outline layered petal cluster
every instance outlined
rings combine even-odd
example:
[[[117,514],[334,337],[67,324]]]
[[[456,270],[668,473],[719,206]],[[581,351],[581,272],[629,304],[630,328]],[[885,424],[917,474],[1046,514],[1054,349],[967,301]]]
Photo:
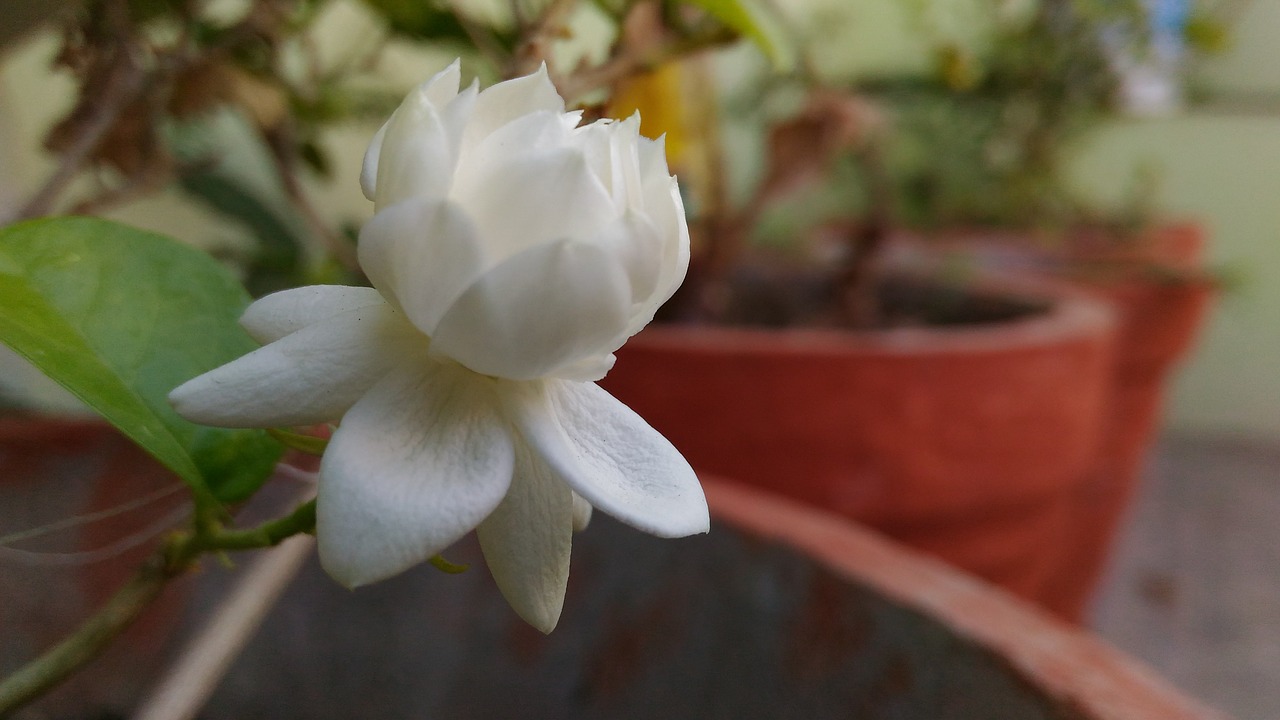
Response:
[[[680,453],[644,421],[593,383],[610,369],[613,351],[645,325],[682,280],[688,263],[688,233],[675,180],[668,172],[661,144],[638,136],[638,119],[579,126],[579,113],[568,113],[544,71],[478,91],[475,85],[459,93],[456,63],[415,90],[376,135],[366,156],[362,185],[376,212],[360,234],[359,260],[375,287],[313,286],[279,292],[251,304],[241,322],[264,347],[178,387],[169,397],[180,414],[199,423],[233,427],[270,427],[339,422],[321,463],[316,529],[322,564],[333,577],[351,587],[385,579],[437,554],[474,528],[498,586],[521,617],[545,632],[554,628],[563,603],[572,531],[585,525],[593,506],[655,536],[676,537],[708,530],[707,506],[697,479]]]
[[[556,378],[597,381],[612,366],[612,352],[649,322],[682,281],[689,261],[688,230],[676,180],[668,172],[663,145],[639,136],[639,116],[620,122],[600,121],[579,127],[581,112],[568,112],[544,70],[479,91],[475,85],[460,93],[457,63],[414,90],[376,135],[365,157],[362,186],[377,212],[360,234],[359,259],[372,284],[432,341],[432,354],[450,358],[479,373],[512,379]]]

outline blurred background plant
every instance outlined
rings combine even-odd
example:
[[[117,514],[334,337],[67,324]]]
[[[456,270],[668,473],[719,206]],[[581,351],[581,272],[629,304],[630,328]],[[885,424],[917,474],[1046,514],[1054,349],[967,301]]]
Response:
[[[253,243],[214,243],[211,250],[239,266],[253,295],[309,282],[354,280],[358,275],[353,241],[359,218],[338,221],[318,210],[306,185],[331,178],[335,167],[325,133],[336,127],[386,118],[404,92],[404,81],[384,74],[386,55],[416,51],[464,58],[466,70],[487,82],[534,68],[563,39],[573,46],[551,69],[568,97],[597,101],[612,86],[671,57],[753,36],[776,56],[780,48],[768,34],[758,7],[733,0],[699,0],[689,3],[606,0],[586,6],[586,33],[568,29],[585,11],[575,2],[452,3],[409,0],[366,0],[360,3],[293,0],[203,2],[195,0],[95,0],[88,2],[35,3],[6,0],[1,11],[12,20],[0,38],[8,46],[43,28],[60,36],[52,68],[75,79],[76,101],[44,134],[44,147],[58,162],[40,187],[2,214],[8,222],[59,213],[100,214],[173,187],[247,231]],[[617,30],[636,7],[652,5],[656,31],[634,43]]]
[[[1062,0],[981,0],[947,4],[920,0],[909,4],[916,43],[924,44],[920,63],[832,62],[833,57],[856,55],[848,29],[868,6],[819,4],[809,14],[793,16],[801,50],[798,73],[780,76],[735,56],[717,67],[723,87],[721,137],[730,147],[713,158],[731,181],[711,186],[708,203],[692,205],[705,213],[702,262],[713,299],[725,296],[716,279],[730,273],[747,247],[835,271],[851,289],[852,304],[837,313],[837,321],[865,326],[880,323],[865,286],[886,237],[892,234],[955,235],[996,232],[1038,247],[1129,244],[1160,221],[1154,202],[1161,176],[1155,166],[1139,166],[1130,174],[1123,197],[1103,205],[1085,197],[1070,183],[1066,164],[1105,123],[1121,116],[1172,115],[1197,91],[1182,88],[1195,63],[1228,47],[1228,27],[1241,10],[1241,3]],[[723,314],[722,300],[702,298],[683,314]]]

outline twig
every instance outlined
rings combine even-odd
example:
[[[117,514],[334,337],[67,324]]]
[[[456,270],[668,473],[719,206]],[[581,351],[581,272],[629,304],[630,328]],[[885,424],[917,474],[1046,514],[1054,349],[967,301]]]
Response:
[[[360,268],[355,248],[334,232],[319,215],[298,178],[293,163],[293,130],[285,125],[265,134],[271,159],[287,196],[321,246],[349,271],[359,274]]]
[[[515,52],[514,61],[509,76],[513,77],[533,73],[548,58],[551,44],[564,35],[566,22],[573,9],[577,6],[578,0],[551,0]]]
[[[199,635],[188,644],[177,663],[165,676],[134,716],[136,720],[188,720],[194,718],[216,688],[232,662],[240,653],[312,551],[315,539],[300,536],[259,559],[224,600]]]
[[[168,580],[183,572],[191,560],[192,536],[185,534],[175,534],[147,561],[137,575],[108,601],[106,605],[62,642],[0,683],[0,717],[37,698],[101,653],[111,641],[132,624],[142,612],[161,592]]]
[[[490,31],[468,16],[460,7],[464,4],[459,0],[454,0],[449,5],[462,28],[478,51],[496,68],[500,69],[508,65],[511,61],[508,51],[501,46]]]
[[[205,542],[205,548],[212,550],[249,550],[275,546],[288,538],[301,533],[309,532],[315,527],[316,513],[316,503],[313,499],[298,506],[288,515],[264,523],[256,527],[242,530],[221,530]]]
[[[148,604],[158,596],[167,582],[185,572],[201,554],[208,551],[257,549],[277,545],[290,536],[311,531],[315,523],[315,500],[297,506],[289,515],[243,530],[227,530],[220,527],[209,511],[198,508],[193,524],[195,532],[173,532],[144,564],[135,577],[111,598],[106,605],[63,641],[0,682],[0,718],[34,700],[99,655],[118,635],[131,626]]]
[[[167,185],[172,179],[168,172],[158,173],[153,172],[133,177],[114,187],[104,188],[98,193],[82,200],[73,205],[69,214],[74,215],[91,215],[119,205],[155,191]]]
[[[601,65],[582,69],[560,83],[561,92],[568,99],[577,99],[594,90],[611,85],[638,74],[652,70],[668,62],[693,52],[731,43],[740,38],[732,29],[717,26],[711,29],[677,37],[647,48],[632,48],[622,51]]]
[[[70,528],[88,524],[120,515],[145,506],[180,491],[187,487],[178,481],[151,493],[103,510],[74,516],[0,537],[0,548]]]
[[[49,213],[57,199],[79,172],[89,157],[99,146],[105,136],[113,127],[123,112],[140,94],[146,86],[146,74],[125,52],[120,56],[125,59],[117,63],[110,77],[106,91],[102,93],[102,102],[96,105],[94,114],[81,133],[63,155],[56,169],[41,188],[27,201],[12,219],[23,220],[44,216]]]
[[[31,566],[56,567],[84,566],[115,558],[151,540],[166,531],[172,529],[189,514],[190,510],[185,504],[174,508],[169,512],[142,528],[105,546],[90,550],[78,552],[58,552],[32,551],[6,547],[0,547],[0,560],[9,560]]]

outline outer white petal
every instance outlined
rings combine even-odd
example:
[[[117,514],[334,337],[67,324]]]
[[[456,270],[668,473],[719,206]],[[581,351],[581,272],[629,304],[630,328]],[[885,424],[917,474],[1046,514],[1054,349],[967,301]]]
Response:
[[[406,98],[389,121],[381,145],[376,170],[375,209],[381,208],[412,196],[442,198],[448,195],[459,154],[462,135],[478,92],[474,88],[457,95],[457,67],[451,66],[453,73],[447,76],[442,73]]]
[[[565,366],[558,368],[548,377],[579,382],[592,382],[603,379],[616,363],[616,356],[612,353],[605,355],[595,355]]]
[[[502,396],[522,436],[560,478],[593,506],[643,531],[662,537],[679,537],[709,530],[709,511],[700,485],[690,465],[670,443],[640,417],[595,384],[547,381],[540,383],[505,383]]]
[[[593,244],[565,241],[539,246],[513,257],[487,273],[462,294],[442,318],[432,338],[431,353],[454,359],[481,374],[517,380],[530,380],[554,374],[557,369],[613,351],[612,342],[627,325],[631,303],[626,275],[614,256]]]
[[[425,357],[427,340],[386,304],[356,309],[315,323],[225,365],[188,381],[171,392],[168,398],[180,415],[198,423],[228,427],[262,427],[306,425],[336,420],[398,362],[409,356]]]
[[[314,323],[354,309],[385,304],[385,300],[374,288],[328,285],[316,285],[283,290],[264,297],[251,304],[240,319],[240,323],[254,339],[263,344],[274,341]]]
[[[571,538],[576,516],[573,494],[524,443],[516,443],[515,467],[510,489],[500,505],[476,530],[487,565],[503,595],[520,617],[544,633],[553,631],[561,612],[569,573]]]
[[[626,336],[634,335],[651,321],[658,308],[674,294],[686,276],[690,259],[690,239],[684,207],[676,179],[669,176],[664,178],[646,178],[646,205],[649,218],[655,230],[662,238],[658,259],[659,267],[657,277],[650,296],[639,303],[633,314],[633,319]]]
[[[372,283],[396,303],[413,323],[425,333],[433,334],[440,319],[456,299],[495,261],[487,256],[472,221],[456,203],[425,198],[412,198],[381,210],[361,230],[358,253],[361,265]]]
[[[538,71],[530,75],[516,78],[496,84],[482,91],[477,99],[473,116],[467,128],[463,141],[466,147],[473,146],[504,125],[522,116],[539,111],[564,112],[564,102],[551,82],[544,64]]]
[[[321,467],[318,487],[317,534],[321,563],[330,575],[350,588],[388,578],[442,551],[485,519],[503,499],[511,482],[514,452],[511,429],[500,416],[493,392],[493,382],[456,366],[428,362],[403,365],[380,382],[347,413],[327,448]]]

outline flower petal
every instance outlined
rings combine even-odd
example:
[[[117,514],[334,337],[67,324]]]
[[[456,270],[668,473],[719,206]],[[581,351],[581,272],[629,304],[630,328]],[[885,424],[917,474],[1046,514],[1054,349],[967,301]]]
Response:
[[[256,341],[265,344],[274,341],[314,323],[354,309],[385,304],[385,300],[374,288],[328,285],[318,285],[288,289],[265,296],[251,304],[240,319],[240,323]]]
[[[524,117],[502,129],[462,162],[451,197],[464,207],[475,222],[488,251],[503,258],[539,243],[566,238],[585,239],[619,215],[603,184],[580,149],[564,145],[569,135],[556,125],[555,117],[545,113]]]
[[[591,356],[571,364],[562,366],[555,371],[554,378],[579,382],[592,382],[603,379],[616,363],[616,355],[610,353],[608,354]]]
[[[321,465],[318,490],[317,534],[321,563],[330,575],[350,588],[388,578],[440,552],[483,521],[505,497],[511,482],[514,453],[511,431],[499,413],[492,380],[478,376],[454,364],[410,362],[384,378],[349,411],[330,442]]]
[[[626,274],[614,256],[596,245],[580,242],[564,241],[541,245],[512,257],[481,277],[463,293],[441,319],[432,336],[431,353],[449,357],[482,374],[517,380],[527,380],[553,375],[557,369],[616,349],[610,345],[628,323],[631,304]]]
[[[470,147],[483,140],[499,128],[516,119],[534,112],[545,111],[564,113],[564,102],[550,80],[545,64],[537,72],[493,85],[479,93],[473,115],[463,139],[464,147]]]
[[[336,420],[403,357],[426,354],[426,339],[386,304],[355,309],[309,325],[281,339],[189,381],[172,391],[168,398],[180,415],[201,424],[229,427],[263,427],[307,425]]]
[[[448,196],[459,154],[462,135],[478,93],[474,86],[458,94],[458,69],[455,63],[409,95],[389,120],[380,147],[376,170],[375,211],[409,197],[428,197],[441,199]]]
[[[555,380],[538,383],[506,383],[501,394],[521,435],[556,474],[591,505],[643,531],[662,537],[679,537],[709,530],[709,516],[706,501],[694,472],[677,450],[660,434],[635,413],[593,383],[575,383]]]
[[[477,240],[475,227],[468,216],[455,203],[424,198],[412,198],[382,209],[361,229],[358,253],[361,266],[373,284],[394,301],[417,327],[428,335],[433,334],[440,319],[458,297],[495,261],[486,256],[484,246]]]
[[[679,287],[687,274],[690,258],[690,237],[683,204],[676,179],[672,176],[665,179],[646,178],[646,207],[655,232],[661,237],[675,239],[662,242],[657,250],[657,275],[650,294],[638,303],[625,337],[629,337],[637,333],[651,321],[659,307],[669,300]]]
[[[367,200],[374,201],[376,196],[376,182],[378,175],[378,168],[382,147],[390,121],[389,118],[374,135],[364,156],[360,178],[360,184],[362,192]]]
[[[576,516],[573,494],[524,443],[516,443],[514,475],[507,495],[490,516],[477,527],[477,535],[489,569],[505,598],[520,617],[544,633],[552,632],[561,613],[569,572],[570,547]]]

